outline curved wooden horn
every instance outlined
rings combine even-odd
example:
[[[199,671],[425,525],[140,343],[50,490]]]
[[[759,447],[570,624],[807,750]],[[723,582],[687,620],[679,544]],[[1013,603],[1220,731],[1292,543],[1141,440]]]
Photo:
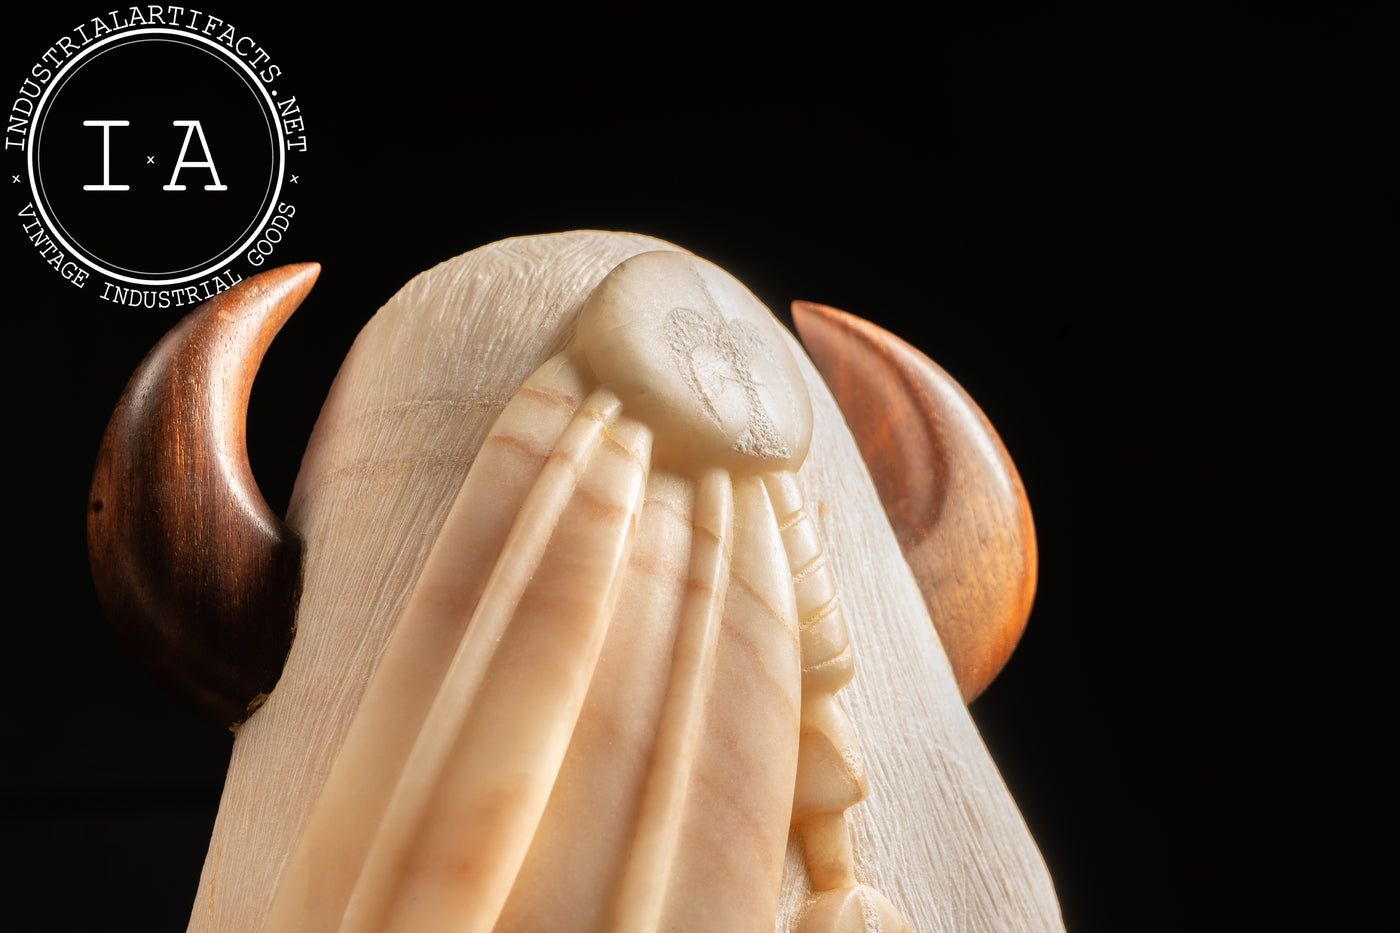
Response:
[[[190,312],[155,346],[129,381],[104,435],[94,474],[88,510],[89,555],[98,595],[106,614],[126,646],[151,673],[203,717],[225,726],[243,721],[276,683],[291,643],[300,581],[301,540],[266,505],[251,474],[246,447],[246,413],[253,378],[270,342],[315,283],[320,265],[312,263],[281,267],[249,278]]]
[[[991,683],[1008,659],[1024,631],[1036,588],[1037,552],[1031,512],[1020,477],[993,427],[965,391],[942,369],[916,349],[878,326],[842,311],[810,302],[792,303],[795,325],[813,360],[830,387],[860,447],[905,556],[917,580],[966,702],[973,700]]]

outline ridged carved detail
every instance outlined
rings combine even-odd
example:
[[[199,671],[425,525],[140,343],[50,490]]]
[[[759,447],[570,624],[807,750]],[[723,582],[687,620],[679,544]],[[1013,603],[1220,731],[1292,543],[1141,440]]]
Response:
[[[401,615],[273,899],[266,931],[354,931],[697,930],[768,931],[778,914],[790,830],[802,835],[814,900],[802,929],[822,933],[907,929],[887,899],[858,882],[845,811],[866,797],[861,753],[835,695],[854,671],[835,588],[796,476],[811,441],[811,414],[800,372],[771,316],[728,275],[681,253],[656,251],[628,259],[607,277],[584,306],[572,344],[535,371],[507,405],[479,450]],[[883,926],[851,925],[877,914]]]

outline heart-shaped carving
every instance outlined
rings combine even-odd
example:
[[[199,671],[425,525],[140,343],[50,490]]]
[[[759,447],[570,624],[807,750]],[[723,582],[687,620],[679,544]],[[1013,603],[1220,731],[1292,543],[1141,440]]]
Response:
[[[742,319],[726,320],[712,310],[708,313],[678,306],[668,316],[665,331],[672,357],[688,387],[709,418],[728,436],[735,437],[732,450],[759,459],[784,459],[792,455],[775,418],[783,418],[784,409],[790,409],[791,389],[780,365],[754,325]]]

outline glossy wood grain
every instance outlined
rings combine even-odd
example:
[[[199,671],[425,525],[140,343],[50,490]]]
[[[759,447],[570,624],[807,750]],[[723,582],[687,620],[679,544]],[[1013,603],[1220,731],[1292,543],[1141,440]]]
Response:
[[[94,474],[88,509],[89,552],[94,579],[103,608],[125,645],[148,671],[203,717],[226,726],[245,719],[277,682],[292,639],[300,575],[301,541],[265,504],[252,475],[246,451],[246,413],[253,378],[271,341],[316,282],[318,264],[285,266],[248,279],[193,310],[150,352],[126,387],[103,438]]]
[[[875,325],[840,310],[808,302],[793,302],[793,319],[805,346],[835,396],[862,453],[905,556],[919,584],[965,700],[976,698],[1002,669],[1024,631],[1035,592],[1037,569],[1035,533],[1028,500],[1012,460],[987,418],[954,379],[920,351]]]

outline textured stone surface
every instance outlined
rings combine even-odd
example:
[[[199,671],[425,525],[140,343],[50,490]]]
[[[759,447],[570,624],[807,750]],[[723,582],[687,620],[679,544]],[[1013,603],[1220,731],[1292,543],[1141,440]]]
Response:
[[[579,233],[505,241],[462,256],[416,278],[367,325],[336,380],[308,449],[288,519],[307,539],[306,578],[297,639],[278,690],[240,731],[190,928],[259,929],[280,887],[277,916],[299,929],[431,928],[415,905],[429,905],[463,929],[518,929],[646,928],[657,915],[686,919],[689,929],[791,929],[811,890],[798,834],[784,847],[797,777],[796,723],[806,716],[792,550],[779,534],[771,479],[796,466],[808,523],[824,545],[824,574],[840,591],[856,675],[835,697],[851,736],[831,747],[860,750],[871,798],[849,810],[853,877],[885,894],[915,930],[1060,928],[1046,869],[968,718],[915,586],[839,414],[806,359],[757,304],[734,320],[691,307],[636,344],[670,360],[650,375],[689,407],[687,432],[637,398],[647,380],[611,388],[590,371],[608,341],[581,327],[582,354],[561,356],[585,298],[625,258],[671,245],[626,234]],[[860,886],[827,914],[880,914]],[[304,905],[319,901],[360,905],[342,927],[332,907],[307,924]],[[622,356],[596,364],[620,384],[645,361]],[[664,871],[650,856],[629,870],[637,839],[674,859]],[[454,812],[480,837],[465,849],[450,825]],[[700,700],[674,688],[691,670]],[[468,899],[452,892],[465,872],[476,886]],[[677,749],[657,765],[652,746],[664,740]],[[811,450],[803,463],[805,418],[811,418]],[[405,883],[425,897],[400,898]]]

